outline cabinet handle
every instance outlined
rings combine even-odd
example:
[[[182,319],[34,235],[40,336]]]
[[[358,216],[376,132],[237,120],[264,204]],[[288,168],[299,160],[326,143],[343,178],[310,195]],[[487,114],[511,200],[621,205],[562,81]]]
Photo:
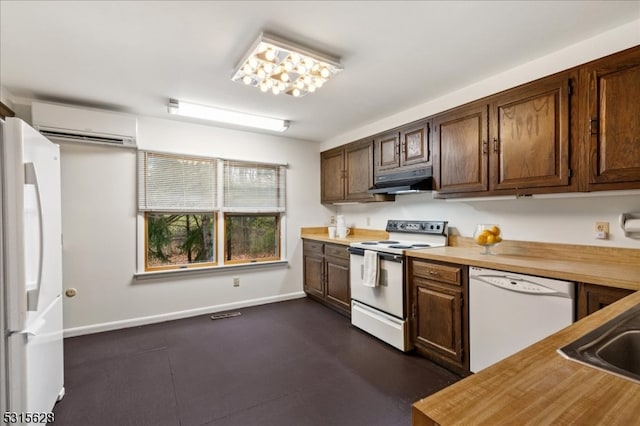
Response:
[[[484,140],[483,139],[482,146],[482,152],[483,154],[487,154],[488,150],[488,141]]]
[[[493,140],[493,149],[494,153],[498,153],[498,140],[499,139],[495,138]]]
[[[429,270],[429,274],[433,276],[437,276],[440,274],[437,271]]]
[[[412,305],[412,318],[415,318],[416,316],[416,305],[414,302]]]
[[[589,123],[589,130],[591,135],[594,135],[598,133],[598,119],[596,118],[592,118]]]

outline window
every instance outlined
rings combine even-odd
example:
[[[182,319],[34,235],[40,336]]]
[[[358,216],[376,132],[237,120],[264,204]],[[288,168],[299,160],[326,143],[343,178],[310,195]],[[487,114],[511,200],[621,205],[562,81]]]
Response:
[[[146,271],[243,263],[272,261],[281,259],[281,244],[282,222],[285,209],[285,167],[280,165],[235,161],[144,151],[139,151],[138,166],[138,197],[139,213],[144,219],[144,263]],[[218,242],[217,234],[222,236]]]
[[[225,263],[238,263],[276,260],[280,258],[279,241],[279,214],[225,214]]]
[[[180,156],[140,151],[138,161],[138,199],[139,211],[145,215],[145,270],[153,270],[197,266],[210,266],[216,264],[216,192],[217,163],[214,159]]]
[[[215,264],[215,235],[214,231],[215,215],[211,214],[182,214],[146,213],[146,231],[147,235],[146,254],[146,269],[166,269],[178,266],[197,264],[205,264],[210,265]]]
[[[279,229],[281,214],[285,209],[285,187],[284,166],[224,160],[224,166],[223,203],[225,236],[224,257],[226,263],[257,262],[280,259],[280,234]]]

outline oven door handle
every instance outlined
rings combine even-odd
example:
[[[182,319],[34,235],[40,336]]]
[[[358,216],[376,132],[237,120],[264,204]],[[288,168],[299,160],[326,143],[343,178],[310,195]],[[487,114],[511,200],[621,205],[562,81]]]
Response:
[[[404,255],[389,254],[391,253],[376,252],[380,260],[392,261],[395,262],[402,263],[404,259]],[[359,256],[364,256],[365,249],[354,247],[349,247],[347,251],[351,254]]]

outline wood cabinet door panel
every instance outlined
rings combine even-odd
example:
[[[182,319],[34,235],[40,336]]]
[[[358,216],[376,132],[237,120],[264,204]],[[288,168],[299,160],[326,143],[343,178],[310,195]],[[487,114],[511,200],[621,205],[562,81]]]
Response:
[[[429,128],[427,123],[423,123],[414,129],[406,130],[401,133],[401,166],[407,166],[422,163],[429,163],[430,157],[428,138],[428,132]]]
[[[376,172],[396,168],[400,166],[400,158],[399,153],[400,147],[399,136],[399,132],[392,132],[392,133],[381,136],[375,139],[376,159]]]
[[[640,180],[640,49],[631,52],[618,58],[601,61],[589,71],[588,104],[590,116],[588,135],[590,142],[590,183],[636,182]]]
[[[436,117],[434,125],[434,143],[437,147],[437,158],[434,154],[434,174],[437,178],[438,191],[444,193],[484,191],[488,190],[488,159],[487,154],[488,144],[488,105],[483,105],[458,110]]]
[[[350,311],[350,283],[349,262],[341,259],[327,257],[325,258],[326,268],[326,297],[328,301],[347,311]]]
[[[457,361],[462,361],[461,295],[460,291],[438,286],[414,277],[416,313],[417,317],[415,335],[415,343],[422,346],[444,354],[448,357]]]
[[[323,152],[321,158],[321,201],[326,202],[343,201],[345,196],[344,187],[344,151],[342,150]]]
[[[307,255],[303,255],[304,259],[303,269],[304,267],[304,287],[305,291],[319,297],[324,297],[324,290],[323,257],[315,257]]]
[[[536,84],[535,88],[509,91],[491,104],[492,133],[490,145],[493,189],[512,189],[569,185],[569,80],[563,77],[543,84]]]
[[[347,148],[345,152],[346,169],[347,171],[345,193],[345,200],[364,200],[374,198],[367,190],[373,186],[373,142],[367,142],[362,144],[355,144]]]
[[[633,292],[632,290],[617,288],[603,286],[592,284],[580,283],[578,287],[577,314],[577,320],[581,319],[627,296]]]

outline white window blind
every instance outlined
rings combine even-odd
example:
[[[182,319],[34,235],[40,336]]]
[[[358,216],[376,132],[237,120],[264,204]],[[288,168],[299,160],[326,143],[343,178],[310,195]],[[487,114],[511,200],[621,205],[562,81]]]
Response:
[[[208,212],[216,210],[217,205],[216,179],[217,175],[216,171],[217,159],[140,151],[138,157],[138,203],[140,211],[185,212]]]
[[[243,212],[252,213],[281,212],[285,211],[285,166],[239,161],[224,160],[224,185],[223,210],[227,212]]]

